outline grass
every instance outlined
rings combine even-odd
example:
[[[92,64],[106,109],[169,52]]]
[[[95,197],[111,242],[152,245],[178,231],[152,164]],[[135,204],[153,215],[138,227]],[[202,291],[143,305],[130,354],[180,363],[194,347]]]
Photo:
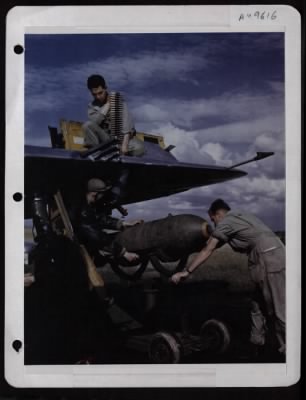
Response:
[[[224,245],[223,247],[215,251],[208,260],[193,273],[192,278],[195,280],[220,280],[225,281],[229,284],[229,288],[234,291],[248,291],[253,290],[254,286],[253,282],[251,281],[248,269],[247,257],[246,255],[234,252],[228,245]],[[189,257],[189,264],[194,257],[195,253]]]

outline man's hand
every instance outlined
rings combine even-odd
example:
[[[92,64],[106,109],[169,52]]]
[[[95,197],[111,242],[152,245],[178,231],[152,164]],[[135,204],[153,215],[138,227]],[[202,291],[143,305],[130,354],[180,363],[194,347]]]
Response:
[[[123,146],[122,144],[121,149],[121,154],[123,155],[127,155],[128,153],[128,146]]]
[[[35,278],[33,274],[31,273],[25,273],[24,276],[24,286],[27,287],[31,286],[35,281]]]
[[[100,109],[100,113],[104,115],[106,117],[110,109],[110,104],[108,100]]]
[[[180,271],[182,272],[178,272],[171,276],[170,281],[176,284],[177,284],[182,280],[186,279],[189,275],[188,271]]]
[[[121,154],[125,155],[129,154],[127,153],[129,152],[128,147],[130,136],[129,134],[125,134],[123,138],[123,140],[121,146]]]
[[[135,253],[126,251],[125,252],[123,255],[124,258],[129,262],[133,262],[138,260],[139,259],[139,255]]]
[[[124,221],[123,224],[124,227],[130,227],[140,224],[144,222],[143,220],[134,220],[130,221]]]

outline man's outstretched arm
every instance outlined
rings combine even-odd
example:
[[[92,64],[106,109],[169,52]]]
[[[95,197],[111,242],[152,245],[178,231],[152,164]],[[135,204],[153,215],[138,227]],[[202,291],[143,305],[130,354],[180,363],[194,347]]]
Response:
[[[206,246],[200,251],[194,259],[191,264],[182,271],[175,274],[171,277],[171,281],[174,283],[178,284],[179,283],[181,279],[185,279],[186,278],[196,269],[203,263],[207,260],[216,248],[219,242],[218,238],[210,237],[208,241]]]

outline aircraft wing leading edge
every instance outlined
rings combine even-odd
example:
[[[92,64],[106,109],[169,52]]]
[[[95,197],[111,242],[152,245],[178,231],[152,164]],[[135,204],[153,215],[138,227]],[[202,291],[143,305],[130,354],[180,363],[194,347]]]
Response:
[[[222,182],[244,176],[246,172],[239,170],[222,167],[179,162],[170,153],[165,160],[154,160],[142,157],[133,157],[125,156],[110,161],[96,160],[81,157],[81,152],[34,146],[25,146],[25,196],[29,197],[37,191],[52,194],[59,189],[65,192],[76,192],[86,184],[87,180],[93,177],[98,177],[113,183],[119,178],[123,171],[128,172],[128,183],[126,193],[123,200],[124,204],[132,203],[167,196],[194,188]]]

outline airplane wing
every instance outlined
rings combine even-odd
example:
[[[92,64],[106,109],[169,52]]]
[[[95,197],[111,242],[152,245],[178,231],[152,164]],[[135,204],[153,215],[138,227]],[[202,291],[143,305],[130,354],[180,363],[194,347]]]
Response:
[[[151,150],[141,157],[122,156],[113,159],[95,158],[91,156],[85,157],[83,151],[70,151],[65,149],[30,146],[25,146],[25,197],[28,198],[37,192],[48,194],[53,194],[59,189],[65,193],[77,193],[84,188],[86,183],[90,178],[95,177],[114,183],[119,179],[123,172],[128,173],[128,181],[122,204],[127,204],[167,196],[194,188],[222,182],[244,176],[247,173],[240,170],[222,167],[179,162],[169,151],[158,149],[156,152],[157,146],[147,144]]]

